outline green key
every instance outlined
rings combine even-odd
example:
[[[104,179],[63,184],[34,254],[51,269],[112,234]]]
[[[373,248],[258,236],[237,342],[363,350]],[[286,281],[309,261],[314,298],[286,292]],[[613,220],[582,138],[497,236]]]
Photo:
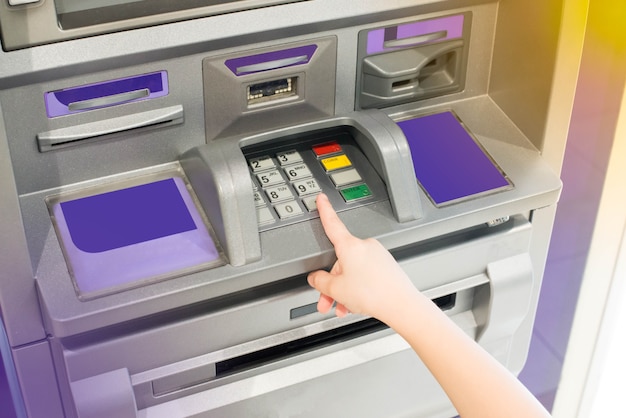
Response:
[[[340,192],[345,201],[348,202],[355,200],[360,199],[371,196],[372,194],[369,188],[365,183],[360,185],[354,186],[346,188],[340,190]]]

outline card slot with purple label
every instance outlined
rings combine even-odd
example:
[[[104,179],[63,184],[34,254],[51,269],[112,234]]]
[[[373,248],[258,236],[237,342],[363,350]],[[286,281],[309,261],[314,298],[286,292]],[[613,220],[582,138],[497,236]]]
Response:
[[[134,287],[146,281],[168,277],[181,271],[211,267],[223,264],[221,253],[208,230],[182,178],[174,177],[148,183],[78,198],[58,201],[51,206],[57,230],[76,289],[80,296],[87,298],[123,288]]]

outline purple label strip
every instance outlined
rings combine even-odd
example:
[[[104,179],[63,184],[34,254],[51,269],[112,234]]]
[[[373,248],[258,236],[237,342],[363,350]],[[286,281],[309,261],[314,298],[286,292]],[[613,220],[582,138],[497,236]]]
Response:
[[[236,76],[240,76],[294,66],[308,63],[312,58],[318,46],[313,44],[299,47],[270,52],[226,60],[225,64]]]
[[[438,42],[462,37],[463,33],[464,15],[455,15],[446,17],[404,24],[393,27],[377,29],[368,32],[367,50],[367,54],[375,54],[395,50],[402,47],[385,48],[385,42],[406,39],[441,32],[446,32],[443,36],[437,40]]]

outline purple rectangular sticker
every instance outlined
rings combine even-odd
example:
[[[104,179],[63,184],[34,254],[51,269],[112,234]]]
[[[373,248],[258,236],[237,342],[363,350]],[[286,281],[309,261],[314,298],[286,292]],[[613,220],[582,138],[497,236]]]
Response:
[[[487,192],[509,187],[512,185],[498,167],[465,129],[453,113],[445,112],[397,122],[404,133],[409,145],[416,175],[419,182],[435,204],[439,205]]]
[[[195,225],[173,178],[156,182],[60,203],[73,244],[80,250],[91,253],[98,253],[195,229]]]
[[[167,277],[179,271],[223,264],[219,251],[204,223],[182,178],[174,177],[163,180],[86,197],[55,203],[52,208],[59,238],[63,245],[68,266],[79,295],[89,298],[116,290],[136,286],[151,279]]]
[[[442,33],[442,37],[435,40],[441,41],[459,38],[463,36],[464,15],[455,15],[451,16],[403,24],[388,28],[383,28],[372,30],[368,33],[367,48],[367,55],[391,51],[399,48],[385,48],[385,42],[395,40],[399,40],[431,34]],[[426,40],[424,43],[430,42]]]

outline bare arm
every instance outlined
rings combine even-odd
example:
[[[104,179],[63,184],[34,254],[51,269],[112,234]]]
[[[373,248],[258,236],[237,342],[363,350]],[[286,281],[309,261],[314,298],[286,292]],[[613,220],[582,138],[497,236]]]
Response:
[[[325,195],[319,195],[317,205],[326,234],[335,247],[337,260],[330,272],[316,271],[308,275],[309,284],[321,292],[318,308],[319,312],[327,312],[331,309],[333,302],[337,302],[336,314],[341,317],[349,312],[359,313],[375,317],[389,325],[408,342],[426,365],[445,391],[462,418],[513,417],[549,417],[548,413],[524,386],[504,367],[493,358],[459,328],[427,298],[415,288],[406,274],[389,253],[378,241],[371,239],[362,240],[353,236],[337,216]]]

